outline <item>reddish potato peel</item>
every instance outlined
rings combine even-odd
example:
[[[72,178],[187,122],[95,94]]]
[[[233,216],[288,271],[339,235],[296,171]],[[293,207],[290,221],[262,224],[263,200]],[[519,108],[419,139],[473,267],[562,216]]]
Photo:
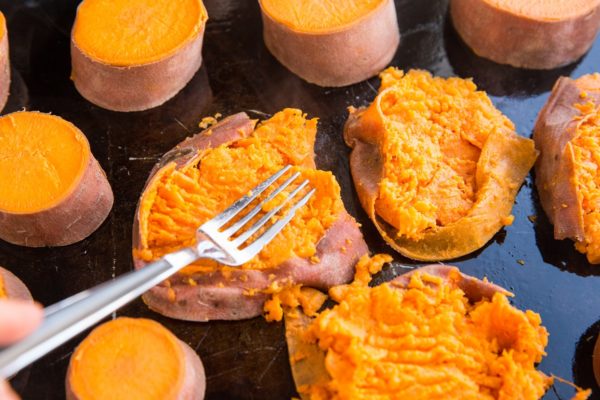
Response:
[[[247,269],[228,269],[226,273],[219,270],[211,272],[196,272],[176,275],[168,281],[152,289],[143,296],[144,301],[152,309],[166,316],[186,320],[203,321],[217,319],[232,320],[250,318],[261,314],[267,295],[262,291],[277,282],[283,285],[292,283],[321,288],[326,288],[351,281],[354,271],[354,265],[360,256],[367,252],[367,247],[354,220],[344,209],[317,243],[315,257],[305,259],[297,257],[287,260],[274,268],[257,270]],[[198,153],[225,144],[233,143],[250,135],[254,130],[254,122],[244,113],[239,113],[225,119],[209,129],[186,140],[167,153],[150,174],[145,191],[150,187],[164,166],[173,161],[179,168],[196,158]],[[143,268],[147,263],[135,254],[144,248],[140,220],[140,204],[134,220],[133,240],[135,268]],[[315,164],[312,159],[304,162]],[[195,283],[191,286],[190,279]]]

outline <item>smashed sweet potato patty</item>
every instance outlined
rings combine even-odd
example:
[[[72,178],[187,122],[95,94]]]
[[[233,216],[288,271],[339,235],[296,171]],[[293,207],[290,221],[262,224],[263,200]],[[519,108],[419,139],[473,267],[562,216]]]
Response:
[[[514,124],[495,108],[485,93],[477,90],[472,81],[458,78],[446,79],[432,76],[424,71],[411,71],[404,75],[399,71],[391,69],[383,73],[380,93],[389,88],[394,88],[380,98],[381,110],[390,121],[381,139],[384,158],[384,176],[380,184],[380,193],[375,205],[377,213],[398,230],[398,235],[419,239],[427,229],[452,223],[466,215],[476,200],[477,187],[476,182],[477,163],[483,146],[491,131],[514,131]]]
[[[323,311],[313,322],[306,334],[308,340],[317,341],[320,348],[326,353],[325,366],[330,377],[327,381],[307,387],[298,388],[299,392],[315,399],[540,399],[553,380],[535,368],[545,354],[544,350],[548,340],[548,334],[538,314],[529,310],[524,312],[512,306],[504,294],[496,293],[491,300],[485,300],[472,304],[462,290],[439,277],[416,272],[405,289],[394,286],[393,282],[374,287],[367,286],[368,279],[331,289],[330,294],[338,304],[331,309]],[[357,271],[376,271],[386,259],[364,257],[357,266]]]
[[[316,192],[305,206],[299,209],[294,218],[272,242],[267,245],[259,255],[241,267],[245,269],[263,269],[274,268],[293,257],[309,258],[315,255],[318,241],[335,221],[343,210],[339,186],[331,173],[314,169],[313,152],[317,119],[307,120],[299,110],[285,109],[260,125],[249,137],[202,152],[195,160],[184,167],[176,169],[174,164],[160,172],[159,176],[145,193],[140,210],[140,224],[142,235],[142,250],[137,253],[145,261],[151,261],[182,247],[191,245],[196,241],[196,228],[213,217],[285,165],[290,164],[294,166],[291,170],[300,172],[303,179],[308,179]],[[186,268],[187,272],[207,272],[219,267],[214,263],[203,259]]]
[[[575,182],[581,203],[583,219],[584,239],[576,242],[576,249],[582,253],[586,254],[590,262],[595,264],[600,263],[600,176],[598,170],[600,163],[600,108],[591,101],[584,104],[574,105],[581,113],[574,138],[570,142],[573,150]]]
[[[513,222],[511,212],[517,192],[537,157],[533,141],[518,135],[512,122],[495,107],[485,92],[479,91],[470,79],[434,77],[426,71],[412,70],[406,73],[394,68],[389,68],[381,73],[381,85],[378,95],[367,108],[352,109],[344,130],[346,143],[353,149],[349,160],[354,182],[362,205],[386,241],[403,255],[412,259],[432,261],[456,258],[470,253],[482,247],[500,228]]]

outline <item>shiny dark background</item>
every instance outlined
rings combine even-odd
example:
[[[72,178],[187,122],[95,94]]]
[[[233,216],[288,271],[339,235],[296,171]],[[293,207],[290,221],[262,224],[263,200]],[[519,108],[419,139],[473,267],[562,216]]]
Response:
[[[181,93],[157,109],[135,113],[116,113],[101,109],[81,98],[70,80],[69,41],[77,0],[0,0],[0,10],[7,16],[13,81],[6,113],[22,109],[50,112],[75,123],[89,138],[93,152],[107,174],[115,195],[115,205],[106,222],[88,239],[65,248],[31,249],[0,242],[0,263],[21,277],[38,301],[46,305],[131,270],[131,227],[135,206],[148,173],[159,157],[182,139],[198,131],[198,123],[202,116],[246,111],[261,119],[285,107],[297,107],[320,119],[317,143],[317,165],[334,172],[342,186],[344,200],[349,212],[363,224],[363,232],[373,252],[394,252],[382,241],[358,204],[348,169],[348,151],[340,137],[348,106],[366,105],[375,96],[378,79],[339,89],[326,89],[310,85],[288,72],[267,51],[262,40],[260,14],[256,0],[205,0],[210,19],[206,28],[203,67]],[[542,211],[530,175],[519,194],[514,209],[515,223],[498,233],[488,245],[472,255],[453,262],[465,272],[489,279],[515,292],[514,305],[539,312],[551,335],[546,356],[539,369],[594,389],[594,399],[600,399],[600,391],[592,377],[591,350],[600,329],[600,266],[590,266],[569,241],[554,241],[552,229]],[[527,71],[506,67],[478,58],[459,40],[447,17],[447,1],[433,0],[396,0],[402,39],[392,64],[404,69],[422,68],[442,76],[472,77],[479,87],[489,93],[497,107],[512,119],[521,135],[530,137],[536,116],[556,79],[562,75],[579,76],[597,70],[600,59],[600,39],[583,59],[572,65],[554,71]],[[295,394],[287,359],[282,323],[267,323],[261,318],[238,322],[193,323],[171,320],[149,311],[139,299],[116,314],[152,318],[161,322],[200,354],[207,372],[207,399],[288,399]],[[12,382],[24,399],[64,399],[64,379],[70,355],[82,335],[20,373]],[[389,279],[415,264],[395,254],[396,263],[381,274],[380,279]],[[545,399],[570,398],[572,390],[561,384],[547,392]]]

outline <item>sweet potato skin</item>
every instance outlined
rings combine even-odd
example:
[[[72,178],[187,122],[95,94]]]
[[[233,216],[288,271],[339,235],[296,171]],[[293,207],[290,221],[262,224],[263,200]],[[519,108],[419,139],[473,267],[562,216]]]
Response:
[[[267,295],[259,292],[275,282],[293,282],[319,288],[325,288],[350,281],[354,273],[353,267],[359,257],[368,252],[368,248],[356,223],[350,215],[343,211],[336,223],[328,229],[317,245],[318,263],[298,258],[289,260],[273,270],[241,270],[231,269],[225,278],[221,272],[197,274],[183,277],[177,275],[170,279],[169,285],[164,283],[153,288],[142,297],[145,303],[153,310],[170,317],[185,320],[197,321],[220,320],[235,320],[251,318],[262,314]],[[151,174],[146,186],[150,185],[155,174],[168,162],[175,161],[179,167],[190,161],[199,150],[211,148],[243,138],[253,132],[254,124],[245,113],[239,113],[225,119],[210,129],[210,135],[206,131],[188,139],[166,154]],[[134,249],[140,249],[139,204],[134,223],[133,239]],[[134,252],[134,265],[136,269],[143,268],[146,263],[136,257]],[[193,287],[187,283],[190,277],[197,284]],[[172,301],[173,291],[177,300]],[[251,296],[248,291],[254,292]]]
[[[206,380],[205,371],[201,360],[191,347],[179,339],[178,341],[184,353],[185,373],[184,380],[180,392],[175,400],[200,400],[204,399],[206,388]],[[76,395],[73,390],[70,382],[72,374],[71,364],[69,364],[65,381],[66,400],[86,400]]]
[[[570,19],[554,20],[531,19],[499,9],[485,0],[450,0],[450,14],[455,28],[464,41],[477,55],[502,64],[508,64],[515,67],[533,69],[551,69],[573,63],[589,50],[600,27],[600,3],[592,10]]]
[[[317,343],[309,343],[303,340],[306,331],[313,320],[299,309],[293,311],[293,315],[286,315],[285,321],[286,337],[290,359],[290,363],[295,384],[297,388],[308,385],[313,385],[330,379],[325,366],[325,354],[319,347]],[[469,300],[474,303],[484,299],[489,299],[497,292],[507,295],[511,295],[511,293],[499,286],[459,272],[460,279],[456,284],[462,289]],[[398,288],[404,288],[410,281],[410,277],[417,272],[437,276],[447,280],[456,267],[439,264],[431,264],[412,270],[393,279],[389,284]],[[307,395],[300,393],[300,399],[305,400],[309,399]],[[294,354],[302,354],[301,358],[295,359]]]
[[[5,25],[4,30],[5,34],[0,41],[0,112],[4,109],[8,99],[11,79],[10,78],[9,44],[8,39],[8,33]]]
[[[573,80],[567,77],[561,77],[556,83],[547,102],[539,113],[534,129],[533,137],[536,145],[541,154],[535,165],[536,182],[541,204],[550,221],[554,226],[554,238],[559,239],[571,238],[580,241],[584,239],[584,229],[581,202],[576,191],[574,158],[570,141],[576,136],[577,121],[572,120],[580,113],[572,105],[593,99],[596,103],[600,103],[600,79],[596,80],[597,90],[588,90],[586,83],[593,84],[593,81]],[[587,94],[587,99],[583,101],[581,95],[584,90]]]
[[[438,261],[452,259],[468,254],[484,246],[503,225],[503,219],[510,214],[517,191],[535,161],[537,154],[532,142],[513,133],[491,132],[482,150],[478,164],[476,180],[478,189],[483,194],[478,196],[478,201],[466,216],[451,224],[427,232],[421,240],[416,241],[401,237],[397,237],[395,229],[376,214],[375,204],[379,191],[379,184],[383,175],[383,159],[376,140],[376,132],[383,124],[380,115],[368,115],[364,109],[352,110],[345,126],[344,135],[346,143],[353,149],[350,156],[350,166],[355,187],[361,204],[385,240],[396,250],[408,258],[425,261]]]
[[[90,153],[90,159],[83,175],[77,187],[60,203],[50,208],[37,213],[21,214],[14,214],[0,211],[0,239],[18,245],[31,247],[64,246],[80,241],[92,234],[104,221],[111,210],[114,200],[112,190],[104,172],[95,158]]]
[[[270,52],[288,69],[308,82],[325,87],[340,87],[363,81],[379,73],[391,60],[400,42],[400,37],[394,1],[387,0],[375,10],[350,26],[340,28],[328,33],[310,33],[296,31],[276,21],[263,10],[262,15],[264,41]]]
[[[127,67],[113,66],[90,58],[79,49],[72,37],[71,44],[72,79],[79,93],[89,101],[103,108],[115,111],[128,112],[144,110],[159,106],[177,94],[192,78],[199,69],[202,63],[202,50],[204,30],[204,25],[197,36],[172,55],[157,62]]]
[[[33,301],[32,296],[28,289],[22,281],[11,272],[4,268],[0,266],[0,276],[2,279],[2,283],[7,296],[7,298],[15,300]]]

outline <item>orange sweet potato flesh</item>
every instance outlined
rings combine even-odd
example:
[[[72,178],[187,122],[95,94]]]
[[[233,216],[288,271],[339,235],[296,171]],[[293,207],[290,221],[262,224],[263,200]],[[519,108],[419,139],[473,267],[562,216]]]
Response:
[[[357,258],[368,250],[356,223],[346,212],[340,197],[340,188],[332,174],[315,169],[313,150],[316,132],[316,119],[307,120],[300,110],[285,109],[258,126],[243,113],[229,117],[205,131],[185,141],[169,152],[152,172],[138,206],[134,226],[134,259],[136,268],[141,268],[147,263],[173,250],[194,244],[196,228],[221,211],[284,165],[291,164],[317,191],[306,206],[300,209],[290,223],[257,257],[240,267],[230,268],[205,260],[195,262],[173,278],[145,294],[143,299],[152,309],[170,317],[188,320],[243,319],[260,315],[269,296],[286,287],[299,284],[311,287],[324,288],[350,281]]]
[[[205,24],[208,16],[201,0],[121,0],[108,2],[101,0],[85,0],[79,5],[71,39],[72,78],[79,93],[91,102],[101,107],[117,111],[140,111],[161,105],[174,96],[185,86],[198,70],[202,62],[201,51]]]
[[[403,398],[426,399],[540,399],[553,380],[535,369],[535,364],[542,360],[548,336],[539,315],[531,311],[523,312],[511,306],[507,299],[507,291],[490,283],[463,274],[455,267],[439,265],[424,266],[376,287],[368,287],[368,280],[357,279],[353,284],[331,288],[330,295],[339,304],[312,319],[300,314],[300,318],[286,318],[286,335],[295,382],[302,399],[388,399]],[[364,269],[376,272],[390,257],[375,256],[372,260],[363,257],[357,266],[357,275]]]
[[[470,253],[482,247],[503,226],[512,223],[511,211],[516,194],[537,157],[533,142],[516,134],[512,123],[494,107],[485,93],[478,91],[471,81],[458,78],[435,78],[425,71],[411,71],[406,74],[390,67],[381,74],[382,82],[379,94],[368,108],[352,109],[345,128],[345,141],[353,149],[349,160],[356,189],[362,205],[386,241],[403,255],[412,259],[430,261],[456,258]]]
[[[103,324],[92,331],[80,344],[71,357],[66,380],[66,396],[68,400],[121,399],[126,400],[203,399],[205,391],[205,375],[203,366],[197,354],[186,344],[179,340],[169,331],[157,322],[145,319],[119,318]]]
[[[400,42],[400,37],[394,1],[390,0],[361,0],[353,1],[333,0],[329,1],[311,0],[260,0],[263,23],[263,31],[265,43],[270,52],[288,69],[305,80],[320,86],[333,87],[345,86],[365,80],[375,75],[391,61]]]
[[[22,281],[12,273],[4,268],[0,267],[0,299],[4,299],[25,300],[32,301],[32,296],[28,289]]]
[[[4,107],[8,99],[10,86],[10,64],[9,55],[8,34],[4,15],[0,11],[0,112]]]
[[[465,42],[478,55],[502,64],[508,64],[516,67],[534,69],[551,69],[572,63],[581,57],[591,46],[600,27],[600,0],[450,0],[450,14],[455,28]]]
[[[104,172],[92,154],[86,137],[77,127],[62,118],[48,114],[22,111],[0,117],[0,181],[14,183],[3,186],[0,192],[0,239],[19,245],[35,247],[68,245],[84,239],[97,229],[106,218],[113,204],[113,194]]]
[[[600,124],[600,74],[584,75],[576,80],[564,77],[557,81],[548,100],[540,112],[535,125],[533,137],[541,154],[536,166],[536,184],[544,211],[554,226],[554,238],[559,239],[569,238],[574,240],[577,250],[586,254],[590,263],[600,264],[600,211],[595,205],[595,199],[600,191],[600,187],[595,183],[597,163],[595,154],[598,154],[597,141]]]

